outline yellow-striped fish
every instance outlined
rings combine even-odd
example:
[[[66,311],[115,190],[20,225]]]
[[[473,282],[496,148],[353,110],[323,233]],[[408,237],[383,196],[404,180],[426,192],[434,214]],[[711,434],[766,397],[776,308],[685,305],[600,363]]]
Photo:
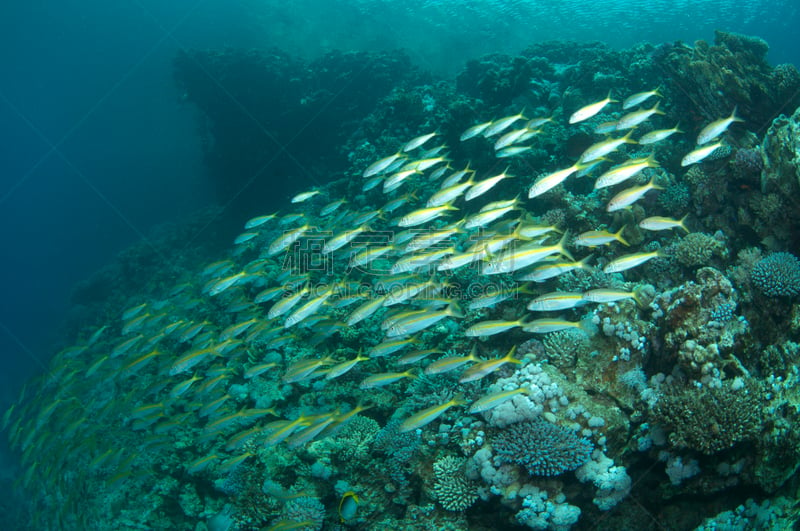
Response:
[[[195,366],[205,361],[210,357],[219,355],[214,346],[191,351],[177,359],[171,366],[169,371],[169,375],[173,376],[189,370]]]
[[[579,163],[584,164],[600,158],[615,151],[624,144],[637,144],[636,140],[631,138],[632,131],[629,131],[625,136],[616,138],[611,138],[594,144],[585,150],[579,159]]]
[[[499,151],[512,145],[522,143],[541,131],[534,129],[530,129],[526,127],[519,129],[513,130],[501,136],[494,144],[494,150]]]
[[[474,137],[480,135],[494,122],[489,121],[479,124],[470,127],[462,133],[460,137],[460,141],[464,141]]]
[[[464,182],[455,184],[447,188],[441,189],[430,196],[426,204],[427,207],[436,207],[451,203],[454,201],[472,187],[474,183],[471,178]]]
[[[642,103],[655,96],[663,97],[658,88],[654,90],[636,93],[628,97],[623,101],[622,108],[624,110],[626,110]]]
[[[282,235],[277,237],[268,247],[267,256],[274,256],[286,250],[308,231],[311,229],[311,225],[305,223],[304,225],[288,231]]]
[[[247,221],[245,225],[245,229],[250,229],[258,227],[273,219],[275,219],[277,215],[275,214],[268,214],[270,215],[265,215],[254,217]]]
[[[725,118],[714,121],[702,129],[697,138],[697,145],[703,145],[715,139],[724,133],[732,123],[739,122],[744,122],[744,120],[736,116],[736,109],[735,107],[730,116]]]
[[[289,328],[299,323],[315,313],[319,308],[323,306],[330,297],[334,295],[337,287],[332,287],[317,297],[311,299],[301,306],[290,315],[289,315],[284,323],[284,328]]]
[[[296,195],[291,199],[291,203],[300,203],[304,202],[320,193],[319,189],[306,192],[300,193]]]
[[[464,223],[464,228],[469,229],[483,227],[489,224],[503,216],[509,212],[518,209],[519,205],[516,199],[511,205],[491,210],[482,211],[466,219]]]
[[[369,229],[365,224],[354,229],[347,230],[327,240],[324,245],[322,251],[321,249],[322,254],[329,254],[348,244],[360,234],[361,234]]]
[[[625,181],[633,177],[646,168],[654,168],[659,166],[652,154],[647,157],[634,159],[630,159],[624,163],[613,167],[598,177],[595,182],[594,188],[599,189],[611,186]]]
[[[246,379],[251,379],[262,374],[278,364],[271,362],[269,363],[263,363],[252,366],[245,370],[243,377]]]
[[[540,178],[532,185],[528,192],[528,199],[533,198],[543,194],[566,180],[569,176],[585,167],[586,166],[579,162],[568,168],[551,173]]]
[[[283,298],[275,303],[270,309],[267,315],[268,319],[274,319],[287,313],[310,291],[310,287],[308,284],[301,289]]]
[[[332,364],[335,360],[329,357],[322,358],[302,359],[293,363],[287,368],[285,373],[282,378],[284,382],[290,383],[294,383],[316,376],[316,371],[326,365]]]
[[[364,379],[359,386],[360,389],[371,389],[385,386],[403,379],[406,378],[413,379],[418,378],[416,374],[410,371],[406,371],[404,372],[382,373],[371,375]]]
[[[453,303],[443,310],[435,311],[411,312],[411,314],[395,320],[387,332],[387,337],[395,337],[413,334],[430,327],[447,317],[463,318],[464,314],[458,306]]]
[[[186,393],[196,381],[202,380],[202,376],[198,376],[195,374],[190,378],[181,382],[180,382],[173,387],[169,394],[170,398],[178,398]]]
[[[653,231],[669,230],[673,228],[682,228],[686,233],[690,233],[689,229],[685,225],[685,221],[688,216],[688,214],[679,220],[667,217],[652,216],[644,219],[639,222],[638,226],[643,229]]]
[[[587,231],[577,236],[573,241],[573,245],[587,247],[595,247],[608,244],[614,241],[617,241],[628,247],[629,243],[623,238],[622,234],[625,230],[625,226],[622,226],[615,234],[605,230],[595,231]]]
[[[530,389],[528,388],[520,387],[515,389],[496,392],[482,397],[471,404],[467,411],[471,414],[475,414],[490,410],[504,403],[518,395],[530,393]]]
[[[221,293],[240,282],[249,275],[243,271],[236,274],[217,281],[211,287],[209,291],[209,296],[215,296]]]
[[[216,454],[212,454],[207,456],[202,457],[192,462],[187,465],[186,469],[189,474],[194,475],[204,470],[212,463],[220,458],[220,456]]]
[[[366,168],[362,174],[365,179],[374,175],[383,173],[388,168],[396,161],[404,159],[407,157],[402,152],[398,152],[394,154],[379,160],[373,163]]]
[[[482,131],[483,136],[487,138],[502,133],[515,122],[521,119],[526,119],[524,115],[524,108],[521,113],[511,116],[504,117],[491,122],[489,126]]]
[[[420,147],[426,143],[431,139],[439,134],[437,131],[431,133],[418,136],[406,143],[402,148],[402,152],[408,152]]]
[[[574,308],[585,303],[587,301],[583,298],[583,294],[578,292],[552,292],[537,297],[527,305],[529,311],[554,311]]]
[[[628,291],[606,288],[599,288],[586,291],[583,295],[584,300],[596,303],[604,303],[615,302],[627,299],[632,299],[641,305],[641,303],[638,292],[636,290]]]
[[[369,317],[378,310],[383,307],[383,304],[386,299],[385,295],[381,296],[373,297],[362,304],[353,311],[347,318],[346,323],[348,326],[352,326]]]
[[[144,303],[137,306],[129,308],[124,311],[122,315],[122,321],[128,321],[132,319],[138,315],[147,307],[147,303]]]
[[[437,419],[452,407],[463,405],[466,403],[462,395],[458,395],[444,404],[434,406],[423,410],[405,419],[400,425],[398,431],[403,433],[421,428]]]
[[[459,209],[449,204],[445,204],[440,206],[420,209],[408,214],[400,219],[400,220],[397,224],[401,227],[410,227],[420,225],[426,223],[443,215],[450,211],[457,210]]]
[[[641,145],[648,145],[656,143],[666,139],[674,134],[683,132],[677,124],[674,128],[668,129],[655,130],[645,134],[639,138],[638,143]]]
[[[701,147],[696,149],[684,156],[681,162],[681,166],[685,167],[702,161],[723,145],[721,141],[717,143]]]
[[[335,422],[335,416],[331,414],[327,414],[303,429],[294,433],[286,439],[288,448],[296,448],[305,444],[311,441],[325,429]]]
[[[507,363],[518,364],[522,364],[522,361],[515,358],[514,355],[516,351],[516,345],[514,345],[505,356],[480,362],[466,369],[460,378],[458,383],[465,383],[475,381],[481,379],[495,371]]]
[[[418,340],[414,337],[407,337],[409,338],[387,340],[373,347],[368,352],[368,356],[371,358],[380,357],[384,357],[399,351],[407,347],[418,343]]]
[[[575,124],[586,120],[598,114],[604,107],[610,103],[615,103],[618,101],[612,99],[609,92],[609,95],[604,99],[594,103],[587,105],[576,111],[570,116],[569,124]]]
[[[609,202],[606,208],[607,212],[614,212],[628,207],[643,197],[649,190],[663,190],[664,188],[655,184],[655,176],[653,176],[649,182],[645,185],[637,187],[632,187],[624,190],[615,195]]]
[[[573,328],[579,329],[585,331],[586,327],[585,322],[575,322],[558,319],[537,319],[527,323],[523,328],[523,331],[531,333],[548,333]]]
[[[399,365],[406,365],[414,363],[434,354],[442,354],[443,352],[437,349],[427,349],[425,350],[419,350],[411,352],[405,355],[398,359],[396,363]]]
[[[628,254],[613,260],[606,265],[603,269],[603,272],[607,274],[621,272],[641,265],[654,258],[662,256],[663,254],[660,250],[649,252]]]
[[[496,320],[482,321],[471,326],[464,331],[464,335],[467,337],[485,337],[495,335],[517,327],[523,327],[526,322],[525,318],[514,321]]]
[[[371,358],[359,354],[353,359],[345,361],[333,366],[326,372],[325,379],[330,380],[343,375],[355,367],[355,365],[362,361],[366,361]]]
[[[473,351],[468,356],[448,356],[435,361],[426,366],[424,372],[427,375],[441,374],[455,370],[469,363],[481,361],[475,354],[475,350],[473,347]]]
[[[529,273],[518,276],[515,280],[524,281],[543,282],[567,272],[577,269],[591,270],[591,267],[587,264],[592,257],[591,255],[579,261],[567,262],[554,261],[542,264]]]
[[[565,249],[564,245],[568,237],[566,232],[557,244],[546,246],[541,246],[537,244],[525,245],[505,251],[489,260],[483,268],[482,273],[488,275],[513,272],[529,266],[541,261],[552,255],[562,255],[572,259],[570,253]]]
[[[634,128],[651,117],[652,115],[657,114],[663,115],[665,113],[658,108],[659,102],[651,109],[646,109],[632,112],[625,115],[619,119],[616,126],[616,130],[624,130]]]
[[[237,456],[232,457],[222,462],[216,471],[216,474],[223,475],[229,473],[248,458],[255,455],[247,451],[242,454]]]

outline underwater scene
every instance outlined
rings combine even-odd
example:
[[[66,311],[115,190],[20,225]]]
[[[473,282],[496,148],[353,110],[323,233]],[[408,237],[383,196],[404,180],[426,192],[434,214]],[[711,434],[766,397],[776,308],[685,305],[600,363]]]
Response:
[[[178,95],[163,105],[180,107],[193,117],[185,138],[172,133],[170,142],[196,145],[194,177],[163,187],[148,175],[122,194],[158,220],[70,286],[72,309],[51,325],[38,318],[41,334],[54,334],[32,376],[4,378],[0,406],[0,530],[184,530],[188,531],[371,530],[790,530],[800,521],[800,55],[787,32],[798,19],[793,2],[619,2],[300,0],[235,3],[244,38],[199,39],[164,53],[165,75],[152,81]],[[13,340],[7,351],[36,352],[3,315],[0,330]],[[28,174],[0,194],[8,213]],[[14,284],[27,285],[24,272],[9,278],[5,302],[15,306]],[[12,95],[0,85],[0,103],[22,117]],[[62,231],[73,218],[53,215],[47,222]],[[157,125],[136,135],[160,137]],[[48,282],[31,268],[29,282]],[[150,2],[132,3],[151,16]],[[162,39],[178,38],[166,23]],[[51,143],[61,157],[67,143]],[[164,163],[144,157],[144,168]]]

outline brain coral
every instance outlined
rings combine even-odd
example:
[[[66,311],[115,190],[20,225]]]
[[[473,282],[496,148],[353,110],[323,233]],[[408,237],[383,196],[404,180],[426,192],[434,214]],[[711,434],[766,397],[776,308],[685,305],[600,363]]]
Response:
[[[770,297],[792,297],[800,293],[800,260],[795,256],[786,252],[775,252],[757,261],[750,276],[754,286],[764,294]]]
[[[513,424],[493,437],[492,444],[495,454],[502,462],[518,464],[525,467],[531,476],[555,476],[579,467],[587,461],[592,450],[592,443],[584,438],[579,438],[575,432],[548,422],[539,417],[532,421]]]

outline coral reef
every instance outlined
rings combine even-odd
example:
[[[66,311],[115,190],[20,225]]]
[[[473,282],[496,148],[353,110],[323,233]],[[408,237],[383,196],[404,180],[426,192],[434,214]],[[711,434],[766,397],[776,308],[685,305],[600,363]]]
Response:
[[[773,120],[763,140],[761,147],[764,168],[761,174],[761,192],[778,191],[784,195],[796,193],[800,179],[800,125],[800,107],[798,107],[791,116],[780,115]]]
[[[706,384],[719,378],[721,371],[728,369],[741,374],[741,363],[736,356],[742,341],[740,336],[747,333],[749,327],[746,319],[738,317],[733,318],[732,311],[737,305],[733,284],[719,271],[708,266],[697,271],[697,282],[689,282],[658,295],[651,304],[658,318],[664,319],[666,333],[654,340],[661,344],[661,355],[651,363],[656,367],[667,367],[676,362],[681,369],[694,376],[702,376]],[[714,316],[724,318],[715,321]]]
[[[252,217],[227,251],[212,238],[174,255],[207,220],[195,220],[151,240],[155,249],[134,248],[77,293],[76,300],[98,309],[1,420],[21,464],[19,484],[31,501],[32,527],[44,529],[137,528],[208,529],[645,529],[653,515],[675,518],[680,529],[726,522],[783,522],[791,519],[800,463],[800,267],[797,234],[797,115],[778,118],[763,139],[752,122],[778,113],[778,93],[797,89],[796,69],[767,65],[764,41],[718,32],[716,44],[641,46],[617,51],[601,43],[538,42],[516,55],[491,54],[468,63],[455,80],[435,80],[415,68],[403,53],[331,53],[310,63],[277,51],[181,52],[174,65],[184,96],[207,114],[207,160],[224,197],[255,179],[225,221],[275,204],[306,175],[319,180],[318,186],[294,197],[289,211]],[[718,134],[726,146],[688,168],[681,165],[701,128],[730,114],[736,104],[745,120]],[[643,166],[617,189],[596,186],[600,172],[618,177],[631,159]],[[618,120],[643,110],[653,115],[626,137]],[[591,169],[581,163],[588,150],[605,150],[617,142]],[[612,98],[645,98],[635,111],[603,99]],[[648,146],[641,135],[666,130],[671,136]],[[563,180],[539,196],[530,191],[558,177]],[[507,134],[529,137],[506,152]],[[623,209],[609,203],[647,192]],[[592,116],[569,124],[588,107]]]
[[[759,124],[769,121],[786,107],[793,109],[800,105],[800,76],[793,65],[770,66],[765,58],[769,47],[763,39],[716,30],[714,45],[701,40],[695,42],[693,47],[683,44],[675,45],[657,55],[657,63],[668,72],[670,81],[676,88],[675,104],[680,113],[694,121],[711,120],[730,114],[734,107],[747,119]]]

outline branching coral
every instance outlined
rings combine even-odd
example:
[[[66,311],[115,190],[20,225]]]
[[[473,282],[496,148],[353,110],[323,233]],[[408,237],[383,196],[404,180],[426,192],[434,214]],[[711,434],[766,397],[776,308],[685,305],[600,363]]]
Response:
[[[578,437],[575,432],[548,422],[541,418],[530,421],[514,424],[496,434],[491,440],[496,456],[503,462],[521,465],[533,476],[554,476],[577,468],[587,461],[593,446],[587,439]]]
[[[467,510],[477,499],[477,488],[465,475],[465,459],[452,456],[445,456],[436,460],[433,465],[434,482],[432,490],[436,498],[445,510],[457,512]]]

